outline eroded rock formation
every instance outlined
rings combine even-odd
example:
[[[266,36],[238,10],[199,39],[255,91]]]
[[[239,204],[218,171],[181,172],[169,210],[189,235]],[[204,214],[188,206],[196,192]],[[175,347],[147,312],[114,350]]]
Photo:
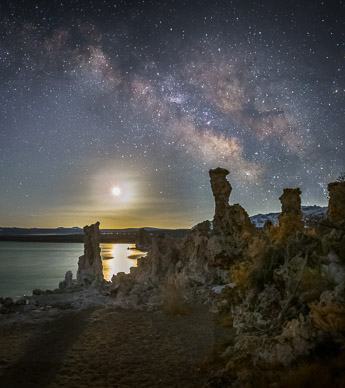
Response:
[[[99,226],[99,221],[97,223],[84,227],[84,255],[80,256],[78,264],[77,278],[78,284],[91,284],[95,280],[103,280],[103,270],[99,244],[100,237]]]
[[[282,212],[279,217],[279,226],[283,232],[284,235],[289,235],[294,234],[299,231],[303,231],[304,227],[304,222],[302,221],[303,215],[301,208],[301,197],[300,199],[301,190],[298,188],[294,189],[286,188],[283,192],[279,199],[282,205]]]
[[[225,169],[221,168],[216,168],[209,171],[211,187],[215,200],[215,213],[213,221],[214,233],[225,233],[229,231],[231,226],[229,223],[229,218],[224,216],[229,213],[229,200],[232,188],[226,177],[229,173],[229,171]]]
[[[226,177],[229,173],[228,169],[218,168],[209,170],[211,187],[215,200],[215,213],[213,221],[213,234],[236,234],[245,232],[249,232],[252,230],[253,226],[247,213],[239,204],[230,205],[229,200],[232,188]]]
[[[136,298],[135,294],[141,293],[141,300],[148,287],[159,287],[171,277],[176,278],[179,283],[189,286],[212,284],[216,281],[227,282],[229,267],[237,260],[242,257],[248,246],[253,228],[248,215],[239,204],[232,205],[228,203],[232,187],[226,178],[228,170],[218,168],[209,171],[212,191],[215,198],[215,213],[213,223],[205,221],[196,226],[181,240],[171,238],[163,234],[151,239],[147,232],[142,230],[138,239],[137,245],[139,249],[150,242],[150,249],[147,256],[138,261],[138,267],[129,275],[122,274],[113,277],[112,281],[114,290],[121,296],[125,295],[129,298]]]
[[[345,220],[345,182],[333,182],[328,184],[329,198],[329,203],[328,207],[327,218],[332,222],[338,223]]]
[[[59,283],[59,289],[62,290],[67,289],[65,288],[70,288],[74,285],[73,282],[73,275],[71,271],[67,271],[65,275],[65,279]]]
[[[137,248],[144,249],[150,245],[148,255],[138,260],[138,267],[131,269],[130,274],[119,273],[112,278],[111,291],[116,303],[123,307],[156,306],[166,303],[164,297],[165,286],[172,283],[182,288],[177,295],[190,303],[198,302],[209,303],[214,311],[231,321],[233,332],[233,342],[220,357],[224,360],[223,376],[229,376],[229,386],[254,386],[263,370],[271,372],[289,367],[299,358],[305,358],[313,354],[318,345],[327,338],[332,337],[345,343],[343,331],[345,319],[344,303],[345,297],[344,259],[345,251],[345,231],[338,225],[325,231],[304,229],[301,207],[300,189],[285,189],[281,197],[282,211],[279,217],[279,228],[268,222],[263,229],[254,229],[245,210],[238,204],[230,205],[229,200],[232,189],[226,178],[229,172],[224,169],[219,168],[209,171],[212,191],[215,199],[215,213],[213,222],[205,221],[197,225],[181,240],[162,234],[151,239],[147,232],[142,230],[138,233]],[[85,254],[79,260],[78,280],[86,282],[98,277],[102,271],[98,241],[99,232],[98,223],[85,229]],[[330,199],[328,218],[333,222],[344,221],[344,184],[334,183],[329,185]],[[66,285],[71,280],[66,278]]]
[[[152,240],[152,246],[147,256],[138,260],[138,269],[137,280],[144,282],[148,281],[154,285],[158,285],[167,277],[175,272],[175,268],[179,255],[178,243],[168,236],[162,233]]]
[[[136,244],[136,249],[144,251],[149,250],[152,244],[152,238],[150,234],[143,228],[141,228],[137,233],[135,244]]]

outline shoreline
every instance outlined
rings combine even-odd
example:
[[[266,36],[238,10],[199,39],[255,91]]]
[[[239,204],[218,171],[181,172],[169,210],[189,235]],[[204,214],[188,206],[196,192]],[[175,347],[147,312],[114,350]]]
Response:
[[[72,270],[75,277],[77,269],[72,266],[68,266],[66,269],[52,277],[50,282],[46,282],[47,277],[40,277],[33,279],[32,277],[30,285],[25,277],[24,281],[25,287],[20,284],[22,278],[18,275],[14,278],[9,287],[4,286],[2,291],[0,293],[0,298],[5,299],[10,298],[15,302],[20,299],[31,297],[34,289],[40,289],[43,294],[57,293],[60,281],[62,281],[67,270]],[[122,242],[116,242],[114,243],[100,243],[101,245],[105,244],[102,249],[106,249],[102,252],[106,255],[107,251],[107,246],[112,248],[114,244],[120,246],[129,246],[133,251],[133,253],[127,257],[129,263],[134,266],[133,262],[130,260],[136,260],[146,255],[148,252],[137,251],[134,243]],[[29,246],[28,241],[5,241],[0,245],[3,249],[7,250],[5,243],[14,244],[15,247],[20,247],[19,243],[26,247]],[[51,258],[55,261],[45,263],[48,267],[59,260],[58,256]],[[110,260],[114,260],[114,257],[102,256],[102,261],[107,262]],[[79,254],[75,255],[75,262],[77,262],[79,257],[83,252],[82,247]],[[114,274],[124,271],[120,266]],[[124,260],[120,254],[120,257],[116,256],[117,260]],[[41,242],[35,241],[30,241],[30,243],[36,244]],[[45,243],[55,244],[55,242],[45,241]],[[11,287],[14,283],[19,287]],[[128,255],[130,251],[126,249],[126,254]],[[70,249],[74,249],[75,245],[72,245]],[[107,268],[107,264],[103,264],[104,268]],[[126,269],[125,273],[130,273],[130,271]],[[67,244],[73,243],[69,241],[64,244]],[[46,250],[44,245],[41,249]],[[33,264],[34,262],[34,256],[32,256]],[[106,272],[104,272],[103,276],[106,276]],[[56,249],[60,249],[58,245]],[[35,268],[39,268],[35,264]],[[35,280],[40,279],[40,282]],[[48,250],[52,248],[47,248]]]
[[[0,241],[13,242],[36,242],[59,243],[84,243],[84,234],[79,235],[38,235],[32,236],[34,235],[18,236],[0,236]],[[135,244],[135,237],[127,237],[105,236],[101,236],[100,243],[112,243]]]

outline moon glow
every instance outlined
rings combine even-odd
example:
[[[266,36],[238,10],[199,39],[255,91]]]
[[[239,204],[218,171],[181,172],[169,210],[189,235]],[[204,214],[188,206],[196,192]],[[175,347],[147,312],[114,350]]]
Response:
[[[112,188],[112,194],[116,197],[118,197],[121,193],[121,189],[117,186],[116,186]]]

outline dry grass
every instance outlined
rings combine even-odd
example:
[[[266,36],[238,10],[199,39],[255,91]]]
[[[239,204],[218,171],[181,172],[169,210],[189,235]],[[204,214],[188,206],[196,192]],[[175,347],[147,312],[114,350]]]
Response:
[[[259,290],[263,290],[266,284],[272,284],[273,278],[274,270],[286,261],[285,252],[280,248],[276,246],[269,246],[260,258],[253,263],[252,270],[251,275],[250,273],[251,286]]]
[[[281,381],[278,385],[279,388],[302,388],[306,387],[315,388],[324,388],[328,387],[337,388],[341,388],[345,387],[345,358],[342,356],[330,360],[326,360],[309,364],[304,364],[290,371],[282,377]]]
[[[341,347],[345,350],[345,306],[340,306],[334,303],[330,303],[326,305],[322,305],[314,303],[311,303],[309,306],[311,310],[311,315],[314,322],[316,326],[324,332],[332,337],[336,342],[340,343]]]
[[[227,314],[220,316],[218,320],[219,320],[219,324],[223,327],[233,328],[233,318],[232,314],[228,313]]]
[[[168,315],[175,316],[180,316],[187,315],[188,311],[188,307],[185,301],[184,296],[183,288],[176,278],[176,277],[170,275],[166,282],[163,286],[161,291],[161,295],[163,303],[163,309]]]
[[[209,371],[210,375],[215,372],[221,369],[225,369],[224,368],[225,359],[222,356],[222,355],[226,349],[229,344],[226,342],[222,343],[216,343],[212,346],[207,354],[196,366],[199,370],[205,370]]]
[[[245,289],[249,286],[250,282],[250,276],[251,272],[249,267],[249,263],[237,263],[239,264],[235,264],[230,268],[229,275],[230,279],[232,283],[235,283],[236,287],[243,289]]]
[[[306,266],[303,270],[300,282],[300,286],[301,290],[304,294],[304,302],[309,303],[313,301],[318,300],[322,292],[331,287],[331,285],[327,278],[318,269],[312,268]]]

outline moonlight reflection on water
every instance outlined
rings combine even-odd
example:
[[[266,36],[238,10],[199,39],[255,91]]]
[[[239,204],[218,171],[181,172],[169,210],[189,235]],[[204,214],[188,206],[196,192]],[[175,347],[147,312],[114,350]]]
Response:
[[[105,280],[110,281],[113,275],[122,272],[129,273],[131,267],[136,267],[138,258],[146,255],[146,253],[136,250],[134,244],[100,244],[101,248],[101,253],[103,268],[103,273]]]

